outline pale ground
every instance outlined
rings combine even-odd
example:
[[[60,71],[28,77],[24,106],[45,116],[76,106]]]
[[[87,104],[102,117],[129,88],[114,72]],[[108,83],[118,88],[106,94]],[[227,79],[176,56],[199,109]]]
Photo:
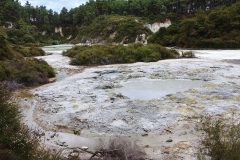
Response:
[[[184,159],[189,160],[196,159],[198,141],[202,133],[197,133],[194,128],[197,122],[196,115],[208,113],[213,114],[224,113],[228,114],[234,109],[239,115],[240,105],[240,70],[239,66],[240,50],[199,50],[195,52],[198,58],[190,59],[175,59],[149,63],[140,63],[113,65],[94,67],[89,68],[72,66],[68,65],[70,58],[61,56],[61,52],[53,50],[52,55],[41,57],[54,67],[59,74],[56,82],[48,84],[29,90],[34,97],[22,98],[23,113],[26,117],[22,121],[29,126],[38,129],[46,133],[43,137],[43,142],[50,146],[60,146],[77,147],[88,146],[93,152],[100,138],[106,140],[116,135],[129,137],[137,141],[138,145],[143,146],[149,158],[156,159]],[[132,100],[119,94],[113,93],[113,88],[121,87],[121,82],[138,77],[153,79],[177,79],[200,80],[207,82],[201,86],[150,100]],[[171,138],[172,142],[165,142]],[[110,73],[114,73],[113,77]]]

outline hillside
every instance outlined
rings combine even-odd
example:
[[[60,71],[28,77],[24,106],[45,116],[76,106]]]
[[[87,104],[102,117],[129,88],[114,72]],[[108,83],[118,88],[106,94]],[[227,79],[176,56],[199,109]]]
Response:
[[[228,7],[225,5],[217,7],[209,11],[205,11],[201,10],[198,11],[193,18],[187,18],[183,20],[179,23],[175,23],[168,28],[163,28],[158,31],[149,41],[152,43],[157,43],[161,44],[165,46],[175,46],[187,48],[239,48],[240,46],[240,2],[236,2],[238,3],[232,5]]]
[[[146,41],[147,37],[151,36],[153,34],[147,27],[143,27],[146,22],[143,18],[139,18],[131,16],[124,16],[112,15],[110,16],[100,16],[93,20],[89,25],[85,25],[80,28],[78,36],[76,37],[74,42],[77,43],[85,43],[86,41],[92,43],[127,43],[133,43],[136,41],[140,41],[144,43]]]

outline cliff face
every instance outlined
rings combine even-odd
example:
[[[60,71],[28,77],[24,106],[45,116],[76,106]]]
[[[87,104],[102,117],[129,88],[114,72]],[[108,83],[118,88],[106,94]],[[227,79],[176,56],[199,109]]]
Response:
[[[64,37],[62,30],[62,27],[55,27],[55,33],[60,33],[61,36]]]
[[[170,19],[166,19],[166,21],[162,23],[160,22],[156,22],[152,24],[149,24],[147,23],[143,25],[148,28],[154,33],[156,33],[161,27],[165,27],[166,28],[170,26],[171,24],[171,20]]]

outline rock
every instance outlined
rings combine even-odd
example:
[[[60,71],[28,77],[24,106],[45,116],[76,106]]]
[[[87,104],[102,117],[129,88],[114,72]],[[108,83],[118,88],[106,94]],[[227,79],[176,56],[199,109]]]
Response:
[[[173,142],[173,140],[171,139],[169,139],[165,142]]]
[[[63,146],[63,147],[67,147],[69,145],[64,144],[67,142],[63,142],[55,141],[56,145]]]
[[[152,24],[147,23],[143,25],[145,26],[143,27],[146,27],[150,29],[153,33],[156,33],[161,27],[165,27],[166,28],[170,26],[171,25],[171,21],[168,19],[166,19],[166,21],[164,23],[156,22]]]
[[[168,129],[165,129],[166,132],[172,133],[172,131]]]
[[[55,132],[54,134],[49,137],[54,138],[56,134]]]
[[[149,134],[146,133],[142,134],[142,136],[149,136],[147,135]]]
[[[82,146],[81,149],[84,150],[88,150],[88,147],[86,146]]]
[[[142,129],[146,132],[149,132],[149,130],[144,128]]]
[[[187,135],[187,132],[185,131],[181,134],[183,135]]]
[[[80,135],[81,134],[81,130],[80,129],[76,129],[75,131],[74,129],[74,134],[76,135]]]

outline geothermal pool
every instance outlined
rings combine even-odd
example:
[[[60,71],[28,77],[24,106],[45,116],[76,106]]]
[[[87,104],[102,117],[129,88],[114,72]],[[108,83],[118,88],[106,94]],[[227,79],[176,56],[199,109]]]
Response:
[[[138,78],[134,79],[130,79],[127,81],[120,83],[123,87],[113,89],[113,92],[117,94],[120,93],[123,95],[128,97],[133,100],[137,99],[144,100],[149,100],[162,97],[171,94],[178,92],[182,92],[192,88],[196,88],[201,86],[202,85],[208,83],[206,82],[201,80],[197,80],[177,79],[153,79],[141,78]]]

